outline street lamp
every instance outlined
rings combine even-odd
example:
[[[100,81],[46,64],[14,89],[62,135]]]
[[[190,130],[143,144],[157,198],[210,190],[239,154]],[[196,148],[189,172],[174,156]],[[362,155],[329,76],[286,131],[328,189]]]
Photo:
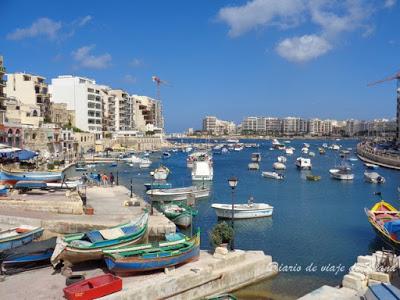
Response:
[[[238,183],[238,179],[236,177],[232,177],[228,179],[228,183],[231,188],[232,192],[232,198],[231,196],[232,201],[231,214],[231,224],[233,232],[233,235],[231,243],[231,250],[234,250],[234,191]]]

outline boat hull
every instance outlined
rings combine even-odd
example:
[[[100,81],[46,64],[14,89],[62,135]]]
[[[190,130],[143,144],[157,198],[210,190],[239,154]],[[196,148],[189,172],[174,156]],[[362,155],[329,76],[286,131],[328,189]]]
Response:
[[[172,201],[181,201],[186,200],[191,197],[198,198],[205,198],[209,196],[210,194],[210,190],[206,189],[203,190],[186,192],[181,193],[177,194],[156,194],[148,193],[154,202],[155,201],[167,201],[165,202]]]
[[[189,227],[192,223],[192,217],[190,214],[186,213],[182,213],[182,214],[172,219],[171,219],[174,223],[176,225],[180,227],[185,228]]]
[[[268,217],[272,216],[273,212],[273,208],[269,208],[271,209],[266,209],[254,211],[240,211],[234,210],[234,219],[246,219],[257,218]],[[227,219],[232,219],[232,212],[231,210],[227,210],[219,209],[215,208],[216,213],[218,217],[218,218]]]
[[[43,233],[43,228],[38,228],[36,229],[31,231],[20,235],[15,237],[5,238],[0,240],[0,252],[4,251],[5,250],[13,249],[27,244],[40,237]]]
[[[4,171],[0,171],[0,184],[7,184],[14,185],[16,182],[21,181],[33,181],[52,182],[56,182],[61,180],[62,178],[62,173],[40,172],[9,172],[2,170]]]

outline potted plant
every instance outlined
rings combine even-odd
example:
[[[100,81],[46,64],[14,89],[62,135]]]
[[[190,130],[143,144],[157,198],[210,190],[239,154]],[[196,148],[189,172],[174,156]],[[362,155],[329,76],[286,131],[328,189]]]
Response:
[[[210,240],[213,247],[223,247],[227,248],[231,241],[232,241],[234,233],[232,227],[227,224],[226,222],[223,222],[216,224],[213,228],[210,234]]]

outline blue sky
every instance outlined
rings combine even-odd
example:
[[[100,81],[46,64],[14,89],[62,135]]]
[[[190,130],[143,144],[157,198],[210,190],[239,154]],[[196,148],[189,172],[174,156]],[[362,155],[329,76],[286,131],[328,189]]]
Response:
[[[93,78],[100,83],[123,88],[132,93],[154,96],[157,92],[150,76],[156,75],[170,83],[161,90],[168,132],[182,131],[189,127],[200,128],[202,116],[211,115],[237,122],[250,115],[315,117],[343,119],[350,118],[368,119],[395,116],[395,81],[367,88],[367,83],[390,76],[400,69],[400,4],[393,0],[366,1],[358,0],[339,1],[311,0],[194,1],[15,1],[1,0],[0,5],[0,52],[4,57],[8,72],[25,71],[51,78],[63,74],[73,74]]]

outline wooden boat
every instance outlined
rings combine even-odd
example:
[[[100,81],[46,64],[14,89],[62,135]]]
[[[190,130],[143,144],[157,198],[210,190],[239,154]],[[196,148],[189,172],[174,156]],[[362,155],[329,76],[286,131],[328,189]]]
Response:
[[[166,180],[170,172],[170,170],[166,167],[162,165],[161,166],[155,169],[152,174],[154,174],[151,176],[153,176],[155,180]]]
[[[284,175],[280,174],[276,172],[272,172],[264,171],[263,173],[262,171],[262,176],[266,178],[270,178],[275,179],[282,180],[284,179]]]
[[[220,294],[222,295],[210,296],[212,297],[207,297],[206,300],[237,300],[237,299],[234,295],[230,294]]]
[[[61,180],[62,178],[62,173],[60,172],[29,172],[17,171],[19,172],[13,171],[7,171],[1,168],[0,173],[0,184],[9,184],[14,185],[16,182],[21,181],[35,181],[52,182],[56,182]]]
[[[234,204],[233,211],[233,219],[246,219],[272,216],[273,211],[273,207],[268,204],[264,203],[249,203],[245,204]],[[225,204],[215,203],[210,206],[215,210],[218,217],[226,219],[232,219],[232,204]]]
[[[166,241],[153,244],[146,244],[118,249],[104,250],[104,258],[108,268],[111,272],[124,275],[162,269],[173,266],[181,265],[193,260],[197,260],[200,253],[200,230],[191,239],[181,234],[174,234],[166,235]]]
[[[366,181],[372,183],[381,184],[385,183],[385,178],[378,173],[376,172],[366,172],[368,171],[364,172],[364,177]]]
[[[307,175],[306,178],[307,180],[312,181],[319,181],[321,178],[321,176],[315,175]]]
[[[364,209],[367,216],[369,222],[376,233],[385,243],[394,248],[398,251],[400,250],[400,212],[391,205],[383,200],[379,201],[372,208],[368,210],[367,208]]]
[[[31,242],[35,239],[40,237],[43,233],[43,228],[26,225],[22,225],[8,230],[0,231],[0,252],[5,250],[12,249],[22,246]]]
[[[176,202],[174,203],[164,204],[158,205],[159,210],[169,219],[174,222],[177,226],[185,228],[189,227],[192,223],[192,218],[198,214],[198,211],[187,205],[181,202]]]
[[[61,262],[65,265],[72,265],[80,262],[94,260],[100,260],[103,254],[102,250],[109,248],[114,248],[128,246],[140,242],[147,230],[148,224],[148,212],[146,212],[136,221],[132,221],[128,223],[102,230],[94,230],[89,232],[72,234],[62,237],[58,237],[56,247],[51,259],[51,261],[54,266]]]
[[[93,277],[86,280],[80,281],[68,286],[63,289],[65,298],[69,300],[88,300],[100,298],[105,296],[122,290],[122,279],[118,277],[111,274],[105,274],[99,276]]]
[[[376,283],[378,284],[373,284],[368,286],[368,290],[365,292],[364,299],[367,300],[396,300],[400,299],[400,291],[398,288],[391,284],[381,283]]]
[[[151,183],[145,183],[144,185],[146,189],[146,190],[157,189],[168,189],[172,188],[172,184],[167,182],[155,182]]]
[[[55,237],[49,239],[41,241],[33,241],[33,242],[17,248],[4,251],[5,252],[0,253],[1,269],[1,273],[4,274],[9,275],[32,269],[43,267],[50,265],[50,259],[55,247],[57,238]]]
[[[259,163],[255,162],[252,162],[248,164],[248,170],[259,170],[260,166],[259,167]]]
[[[164,202],[173,201],[178,201],[187,200],[188,197],[201,198],[208,197],[210,194],[210,188],[202,188],[195,186],[190,186],[188,187],[177,188],[165,189],[153,189],[146,192],[152,199],[152,201],[166,201]]]

